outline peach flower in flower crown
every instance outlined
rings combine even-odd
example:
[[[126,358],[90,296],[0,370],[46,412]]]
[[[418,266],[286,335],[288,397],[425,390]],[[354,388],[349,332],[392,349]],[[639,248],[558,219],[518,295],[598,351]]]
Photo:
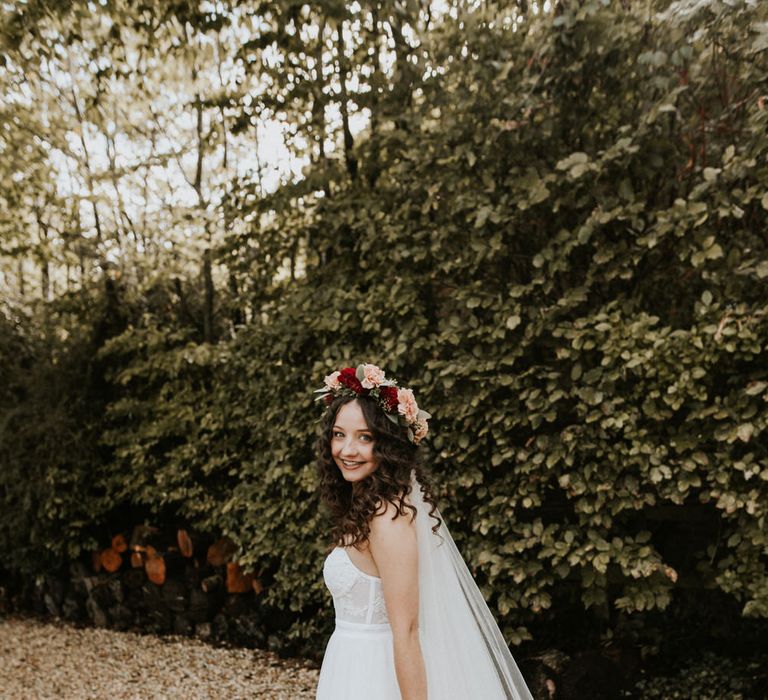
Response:
[[[411,423],[417,420],[419,415],[419,411],[413,391],[411,389],[403,388],[398,388],[397,394],[398,400],[398,412],[403,415],[408,423]]]
[[[367,389],[371,389],[380,386],[385,380],[385,373],[378,366],[371,364],[363,364],[362,367],[364,377],[361,381],[362,386]]]
[[[413,431],[414,435],[414,443],[417,444],[428,434],[428,422],[426,418],[422,418],[417,424]]]
[[[333,391],[339,389],[341,385],[339,381],[340,371],[335,371],[324,378],[325,387],[329,390]]]

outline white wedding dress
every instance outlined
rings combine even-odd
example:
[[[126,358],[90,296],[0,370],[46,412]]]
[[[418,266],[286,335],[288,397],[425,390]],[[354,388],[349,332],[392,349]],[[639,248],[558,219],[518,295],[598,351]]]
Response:
[[[486,603],[443,521],[435,535],[430,528],[436,521],[429,516],[429,504],[423,500],[420,485],[412,473],[412,489],[408,499],[417,509],[416,526],[419,555],[419,635],[426,673],[429,700],[534,700]],[[362,572],[352,562],[345,548],[335,547],[325,559],[322,575],[333,599],[336,625],[325,650],[315,700],[402,700],[394,668],[393,641],[382,590],[381,579]],[[405,509],[409,518],[412,511]]]
[[[382,591],[381,579],[362,572],[352,563],[345,548],[337,547],[326,558],[323,569],[324,580],[332,595],[336,616],[336,627],[326,647],[317,690],[317,700],[401,700],[394,668],[392,636]]]

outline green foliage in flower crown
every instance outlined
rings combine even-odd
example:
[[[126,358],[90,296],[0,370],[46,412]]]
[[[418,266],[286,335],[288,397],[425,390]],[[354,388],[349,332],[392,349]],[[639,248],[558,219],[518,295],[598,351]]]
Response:
[[[414,390],[419,403],[434,416],[424,447],[443,514],[510,642],[518,645],[576,608],[605,630],[622,631],[638,613],[669,609],[690,586],[718,589],[736,600],[744,616],[768,617],[768,441],[768,239],[767,49],[765,4],[684,4],[679,12],[654,17],[616,3],[585,2],[513,30],[475,12],[433,29],[429,45],[431,69],[407,111],[389,95],[399,119],[357,144],[358,175],[349,178],[333,165],[318,162],[303,181],[262,199],[240,183],[233,191],[232,214],[254,225],[219,251],[241,293],[226,304],[250,300],[254,319],[217,344],[207,344],[157,311],[141,315],[100,350],[112,387],[98,444],[109,457],[92,469],[92,485],[107,503],[130,503],[234,538],[240,563],[264,578],[264,602],[290,617],[284,638],[301,650],[320,649],[334,617],[320,574],[328,523],[316,500],[311,447],[318,417],[312,391],[332,369],[373,362]],[[297,250],[303,266],[287,276],[283,261]]]

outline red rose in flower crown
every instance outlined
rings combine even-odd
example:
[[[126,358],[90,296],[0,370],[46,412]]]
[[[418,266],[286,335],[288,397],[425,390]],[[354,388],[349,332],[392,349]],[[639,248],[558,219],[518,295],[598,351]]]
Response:
[[[357,394],[361,394],[363,391],[363,387],[360,381],[357,377],[355,368],[349,367],[339,371],[338,382]]]
[[[329,404],[338,396],[370,396],[375,398],[387,417],[393,422],[406,428],[407,436],[412,443],[417,444],[428,434],[428,421],[431,415],[425,411],[419,409],[412,390],[398,387],[396,381],[386,378],[385,373],[377,366],[370,364],[361,364],[357,368],[347,367],[332,373],[324,378],[324,387],[315,391],[318,395],[317,399]]]
[[[398,401],[397,388],[393,386],[384,386],[379,388],[379,392],[386,412],[393,412],[397,411]]]

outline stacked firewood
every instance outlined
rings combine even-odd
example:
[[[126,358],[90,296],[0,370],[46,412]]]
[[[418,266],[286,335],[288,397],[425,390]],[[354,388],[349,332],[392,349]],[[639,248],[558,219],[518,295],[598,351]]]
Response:
[[[73,562],[69,567],[69,576],[46,576],[39,579],[32,601],[38,611],[73,621],[88,620],[96,626],[120,629],[143,629],[147,631],[239,640],[258,645],[264,644],[273,621],[263,619],[266,612],[258,602],[263,589],[262,581],[253,573],[245,573],[239,564],[232,561],[237,548],[229,538],[223,537],[216,540],[182,529],[170,536],[151,526],[142,524],[135,527],[127,540],[125,533],[114,534],[108,546],[92,552],[90,560]]]

